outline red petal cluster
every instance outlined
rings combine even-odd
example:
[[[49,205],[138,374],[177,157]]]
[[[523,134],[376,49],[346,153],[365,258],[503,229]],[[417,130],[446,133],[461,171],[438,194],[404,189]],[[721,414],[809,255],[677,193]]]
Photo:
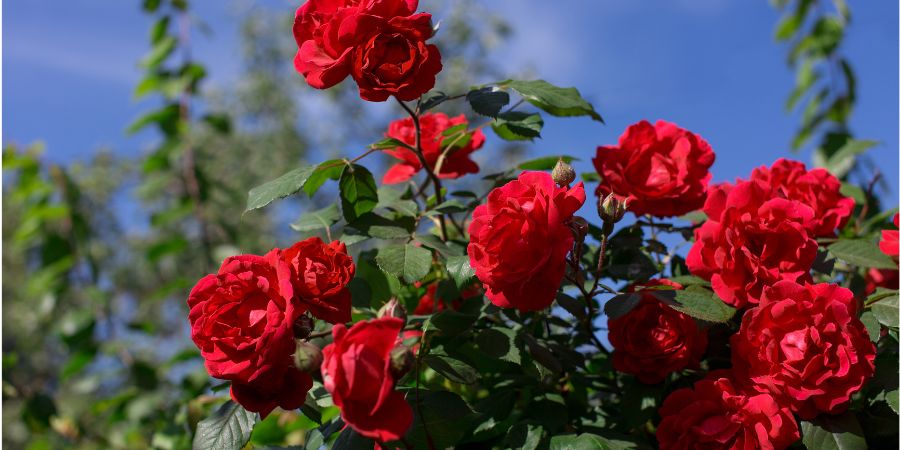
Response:
[[[471,154],[482,147],[485,141],[485,135],[478,129],[472,131],[470,139],[466,145],[446,152],[442,159],[442,145],[448,137],[443,135],[444,131],[455,126],[469,123],[463,114],[452,118],[443,113],[426,113],[419,118],[421,134],[420,145],[427,164],[441,178],[455,179],[467,174],[479,172],[479,167],[471,158]],[[383,179],[384,184],[392,184],[407,181],[422,169],[422,164],[416,155],[408,148],[398,147],[384,152],[401,161],[389,168]],[[399,140],[410,146],[416,146],[416,131],[411,118],[404,118],[391,123],[385,136]],[[440,168],[436,167],[440,159]]]
[[[310,86],[320,89],[332,87],[351,75],[357,83],[361,98],[371,101],[383,101],[392,95],[403,101],[414,100],[433,87],[437,73],[442,69],[441,56],[437,47],[425,42],[433,33],[430,13],[414,13],[418,5],[417,0],[309,0],[296,11],[293,32],[298,48],[294,61],[295,69],[304,76]]]

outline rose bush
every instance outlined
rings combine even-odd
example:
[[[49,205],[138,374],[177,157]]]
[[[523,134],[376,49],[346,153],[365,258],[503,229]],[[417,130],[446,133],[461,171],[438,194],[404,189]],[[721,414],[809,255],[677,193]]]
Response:
[[[779,449],[834,441],[850,449],[896,436],[887,424],[896,422],[897,262],[877,250],[876,237],[882,230],[881,250],[896,257],[897,230],[883,230],[887,214],[849,182],[841,165],[825,162],[840,174],[782,158],[731,183],[710,185],[715,154],[703,137],[665,121],[635,123],[626,129],[615,146],[597,147],[592,163],[597,173],[578,173],[575,166],[584,153],[537,158],[508,169],[491,153],[492,172],[480,177],[477,159],[491,136],[518,144],[542,136],[543,114],[603,119],[577,89],[560,87],[541,80],[505,80],[448,93],[432,89],[442,67],[429,13],[418,13],[416,0],[309,0],[295,14],[296,68],[313,88],[328,88],[352,76],[363,100],[380,101],[393,97],[405,117],[391,121],[383,138],[360,153],[293,170],[249,192],[247,213],[301,191],[311,197],[330,180],[336,181],[339,201],[303,215],[291,226],[306,238],[285,249],[226,259],[218,273],[202,278],[189,297],[191,332],[211,376],[230,381],[232,398],[248,411],[279,415],[251,434],[237,404],[224,404],[236,419],[224,424],[220,412],[197,425],[199,442],[210,436],[237,436],[229,446],[303,445],[309,448],[546,448]],[[387,154],[392,161],[380,185],[361,161],[372,154]],[[586,201],[585,183],[596,182],[594,210],[576,216]],[[294,431],[271,438],[280,423]],[[472,114],[460,113],[454,101],[466,102]]]

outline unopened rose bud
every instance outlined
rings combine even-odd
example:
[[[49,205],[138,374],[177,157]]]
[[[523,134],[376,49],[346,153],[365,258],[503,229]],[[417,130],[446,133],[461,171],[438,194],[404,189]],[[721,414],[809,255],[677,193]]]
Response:
[[[587,221],[582,217],[578,216],[574,216],[570,222],[569,225],[576,242],[582,242],[586,236],[589,229],[589,225]]]
[[[401,319],[405,324],[407,319],[407,315],[406,311],[396,298],[391,298],[387,303],[380,308],[377,314],[379,318],[388,317],[392,317]]]
[[[573,167],[560,158],[554,167],[551,173],[552,178],[557,185],[561,187],[567,186],[573,182],[576,177],[576,173]]]
[[[612,193],[602,198],[598,203],[598,212],[601,219],[606,223],[614,224],[620,221],[624,216],[627,209],[627,200],[624,200]]]
[[[415,362],[415,359],[413,354],[409,347],[401,344],[396,346],[390,353],[391,363],[391,373],[395,379],[399,379],[408,372],[413,366]]]
[[[293,331],[295,339],[304,339],[308,337],[314,328],[314,319],[305,314],[299,317],[293,324]]]
[[[323,362],[323,356],[321,350],[316,346],[308,342],[301,340],[296,340],[296,349],[294,355],[294,364],[297,369],[304,372],[311,373],[317,371]]]

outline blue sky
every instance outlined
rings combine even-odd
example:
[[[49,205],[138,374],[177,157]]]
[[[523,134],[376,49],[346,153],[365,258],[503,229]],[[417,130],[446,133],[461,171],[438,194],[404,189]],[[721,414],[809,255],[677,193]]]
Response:
[[[533,145],[534,155],[567,153],[583,158],[578,168],[585,171],[597,145],[614,143],[627,125],[642,119],[672,121],[705,137],[717,152],[714,180],[728,180],[749,174],[751,168],[791,154],[787,147],[799,121],[782,107],[793,83],[794,73],[784,65],[786,49],[773,41],[772,31],[779,15],[764,1],[714,0],[591,0],[548,1],[540,0],[492,0],[486,3],[492,10],[503,11],[517,31],[511,42],[497,51],[493,58],[512,70],[527,67],[555,84],[577,86],[605,117],[606,126],[584,119],[548,119],[543,138]],[[100,146],[124,153],[141,152],[152,138],[147,136],[127,137],[122,130],[149,105],[133,100],[131,93],[141,74],[135,61],[146,51],[150,19],[140,12],[137,1],[83,0],[32,0],[6,3],[3,13],[3,143],[42,140],[48,144],[48,158],[61,162],[84,158]],[[854,18],[843,49],[857,72],[859,83],[858,103],[851,126],[856,136],[881,142],[871,153],[894,190],[889,200],[896,204],[898,172],[898,3],[886,1],[850,1]],[[241,62],[235,57],[240,13],[258,2],[250,0],[194,2],[197,15],[210,25],[213,34],[195,38],[193,55],[207,65],[213,85],[226,85],[236,79]],[[265,1],[291,15],[299,2]],[[479,153],[484,166],[490,160],[488,150]],[[808,151],[793,156],[809,163]]]

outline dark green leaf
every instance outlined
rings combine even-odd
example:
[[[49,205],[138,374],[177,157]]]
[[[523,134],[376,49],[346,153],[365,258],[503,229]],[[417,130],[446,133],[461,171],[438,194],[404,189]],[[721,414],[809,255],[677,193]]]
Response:
[[[577,436],[573,435],[560,435],[552,437],[550,443],[550,450],[610,450],[611,448],[608,441],[605,438],[592,434],[585,433]]]
[[[301,190],[309,177],[314,172],[314,167],[310,166],[305,166],[293,170],[276,179],[254,188],[249,191],[247,205],[244,213],[267,206],[274,200],[283,198],[293,194]]]
[[[608,300],[604,306],[604,311],[609,319],[617,319],[625,315],[638,305],[641,298],[641,294],[631,293],[617,295]]]
[[[477,319],[477,316],[450,310],[445,310],[432,315],[428,320],[423,329],[436,330],[445,336],[456,336],[470,329]]]
[[[896,269],[898,266],[893,260],[882,252],[877,245],[868,240],[856,239],[842,239],[827,246],[828,251],[837,258],[851,264],[863,267],[887,269]]]
[[[511,329],[503,327],[495,327],[480,331],[477,335],[475,340],[476,344],[480,350],[489,356],[516,364],[521,364],[520,346],[516,337],[517,335],[515,331]]]
[[[434,370],[452,382],[463,384],[474,384],[477,380],[478,375],[476,370],[467,364],[451,357],[439,355],[429,354],[423,358],[425,363]]]
[[[432,91],[427,93],[422,97],[421,102],[419,106],[419,111],[424,112],[437,106],[445,101],[449,98],[444,92],[438,91]]]
[[[178,121],[180,116],[180,112],[177,105],[169,105],[157,110],[149,112],[137,119],[129,125],[126,131],[129,135],[137,132],[149,125],[156,123],[163,132],[167,134],[173,134],[176,130]]]
[[[470,91],[465,97],[475,112],[484,116],[495,117],[499,114],[503,107],[509,103],[510,98],[508,93],[493,87],[487,87]]]
[[[597,121],[603,122],[602,117],[594,110],[593,106],[582,97],[575,87],[563,88],[553,85],[543,80],[524,81],[508,80],[497,84],[503,87],[507,87],[515,91],[531,104],[555,116],[581,116],[586,115]]]
[[[810,450],[858,450],[867,448],[861,427],[852,412],[848,412],[836,417],[823,415],[812,421],[802,421],[801,426],[803,437],[802,443]]]
[[[699,319],[711,322],[722,323],[726,322],[734,316],[736,309],[726,304],[709,290],[698,286],[690,286],[683,290],[656,290],[650,291],[656,297],[670,305],[672,308]]]
[[[385,272],[402,279],[408,283],[413,283],[426,275],[430,271],[432,259],[431,252],[424,248],[409,244],[404,245],[397,245],[385,247],[379,250],[375,260],[379,267]]]
[[[323,162],[317,165],[315,169],[309,177],[303,187],[304,192],[311,198],[328,179],[335,180],[339,179],[347,163],[341,160],[335,159]]]
[[[557,303],[564,309],[575,317],[580,319],[586,317],[585,304],[568,295],[560,292],[557,296]]]
[[[515,111],[510,111],[499,115],[491,124],[492,128],[497,135],[501,138],[508,141],[532,140],[540,136],[544,123],[540,114]]]
[[[463,255],[459,256],[452,256],[448,258],[446,264],[448,272],[456,285],[460,289],[468,283],[475,274],[475,270],[471,267],[468,255]]]
[[[418,396],[411,392],[407,396],[407,400],[411,405],[415,415],[414,423],[406,436],[414,449],[428,449],[430,445],[425,430],[427,428],[435,449],[442,449],[451,448],[458,445],[460,441],[476,423],[477,417],[470,407],[458,395],[451,392],[443,391],[430,392],[426,391],[420,391]]]
[[[552,170],[560,158],[567,163],[572,163],[573,161],[577,161],[580,159],[567,155],[562,155],[558,156],[550,156],[533,159],[519,164],[516,168],[523,170]]]
[[[378,202],[377,190],[374,178],[369,170],[362,166],[354,164],[344,168],[339,183],[343,214],[348,223],[351,223],[362,215],[373,210],[376,206]]]
[[[399,147],[404,147],[407,145],[403,142],[395,138],[386,138],[370,145],[370,148],[375,149],[384,150],[388,150],[393,149]]]
[[[340,220],[341,214],[336,204],[332,204],[322,209],[304,213],[298,220],[290,224],[290,227],[296,231],[305,232],[325,229],[329,228]]]
[[[362,215],[356,220],[349,224],[348,226],[366,235],[379,239],[393,239],[408,238],[414,230],[415,226],[415,221],[412,217],[404,216],[397,219],[390,219],[371,212]]]
[[[898,297],[896,291],[892,296],[884,298],[871,305],[871,310],[880,324],[892,328],[898,328],[900,325],[900,312],[898,312]]]
[[[259,420],[258,414],[249,412],[235,402],[229,400],[219,408],[209,417],[199,422],[193,443],[193,450],[240,450],[249,440],[253,427]]]

